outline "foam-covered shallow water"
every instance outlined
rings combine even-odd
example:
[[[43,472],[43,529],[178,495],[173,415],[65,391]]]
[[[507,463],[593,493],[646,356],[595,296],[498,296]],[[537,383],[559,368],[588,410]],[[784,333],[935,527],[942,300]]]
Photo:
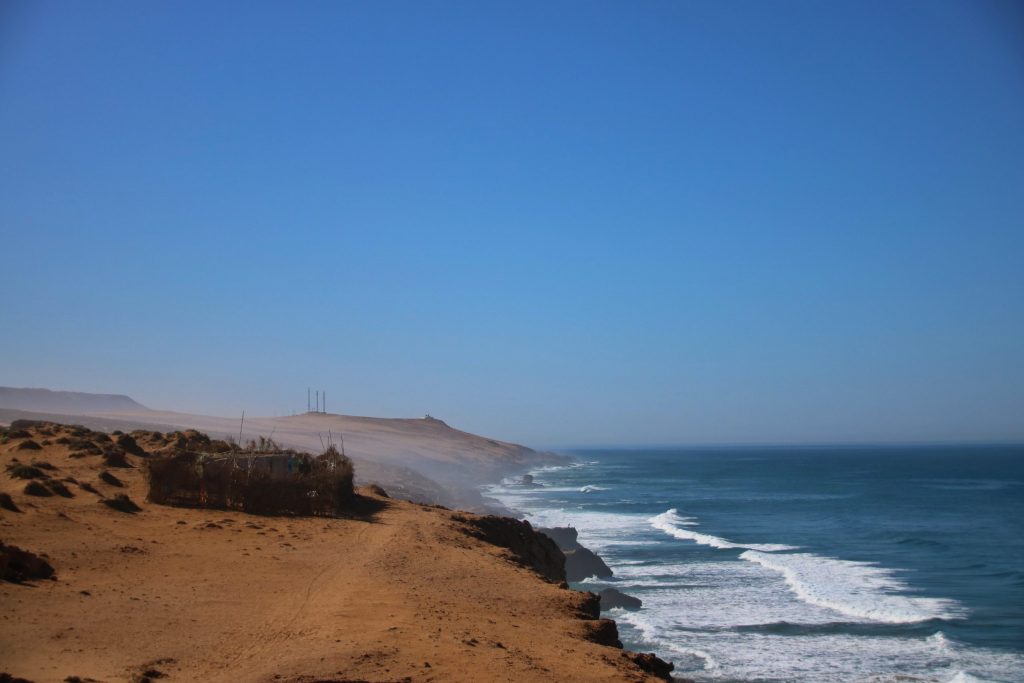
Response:
[[[535,488],[504,482],[488,491],[537,526],[575,526],[581,542],[600,554],[616,574],[611,580],[587,579],[576,587],[595,591],[610,585],[644,600],[641,611],[612,610],[628,648],[653,650],[676,663],[676,674],[700,681],[749,681],[894,682],[908,676],[941,683],[1024,682],[1024,447],[807,448],[579,451],[576,465],[534,471]]]

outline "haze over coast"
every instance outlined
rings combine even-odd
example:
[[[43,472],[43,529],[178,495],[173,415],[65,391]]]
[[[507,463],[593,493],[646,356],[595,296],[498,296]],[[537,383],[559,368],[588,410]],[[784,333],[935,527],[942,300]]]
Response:
[[[384,418],[349,416],[315,412],[285,417],[265,417],[227,418],[148,409],[127,396],[0,387],[0,419],[31,418],[80,423],[107,430],[155,429],[159,430],[196,429],[216,437],[245,441],[260,437],[272,438],[283,446],[317,453],[332,435],[356,464],[357,482],[379,483],[395,495],[415,500],[481,511],[486,505],[477,488],[530,468],[565,462],[565,456],[534,450],[525,446],[499,441],[455,429],[436,418]]]

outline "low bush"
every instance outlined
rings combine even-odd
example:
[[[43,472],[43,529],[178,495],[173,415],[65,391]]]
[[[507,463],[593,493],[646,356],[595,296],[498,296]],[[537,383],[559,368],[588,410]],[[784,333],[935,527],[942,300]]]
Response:
[[[20,464],[8,465],[8,473],[10,477],[22,479],[38,479],[47,478],[47,476],[39,467]]]
[[[0,543],[0,579],[15,582],[21,582],[34,579],[48,579],[53,577],[55,569],[42,557],[17,547]]]
[[[112,509],[122,512],[133,514],[141,511],[141,508],[136,504],[125,494],[118,494],[111,498],[98,501]]]
[[[32,480],[25,487],[23,491],[26,495],[29,495],[43,497],[48,497],[53,495],[49,488],[48,488],[38,481]]]
[[[111,473],[107,471],[102,471],[98,476],[101,481],[110,485],[118,487],[124,487],[124,484],[121,480]]]
[[[46,486],[54,493],[60,496],[67,498],[73,497],[73,493],[69,490],[65,484],[57,480],[51,480],[46,481]]]
[[[122,434],[116,438],[116,443],[125,452],[137,456],[144,457],[147,455],[143,448],[139,445],[135,439],[131,435]]]
[[[103,461],[108,467],[123,468],[129,468],[133,466],[127,461],[124,451],[116,449],[108,449],[103,452]]]

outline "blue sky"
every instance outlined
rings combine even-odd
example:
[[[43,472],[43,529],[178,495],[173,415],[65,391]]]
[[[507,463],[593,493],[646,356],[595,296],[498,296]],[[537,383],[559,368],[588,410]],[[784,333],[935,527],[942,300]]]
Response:
[[[464,429],[538,445],[1024,439],[1024,10],[1015,2],[663,2],[67,3],[12,0],[0,8],[0,384],[126,393],[153,407],[223,414],[284,414],[303,409],[307,385],[328,390],[331,411],[392,416],[436,415]]]

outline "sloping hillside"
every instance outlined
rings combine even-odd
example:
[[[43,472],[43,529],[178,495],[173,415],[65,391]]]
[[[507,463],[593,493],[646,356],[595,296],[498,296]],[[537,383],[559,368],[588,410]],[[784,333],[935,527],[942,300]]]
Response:
[[[52,391],[47,389],[0,387],[0,408],[49,413],[80,414],[133,411],[144,411],[148,409],[126,395],[84,393],[82,392]]]

